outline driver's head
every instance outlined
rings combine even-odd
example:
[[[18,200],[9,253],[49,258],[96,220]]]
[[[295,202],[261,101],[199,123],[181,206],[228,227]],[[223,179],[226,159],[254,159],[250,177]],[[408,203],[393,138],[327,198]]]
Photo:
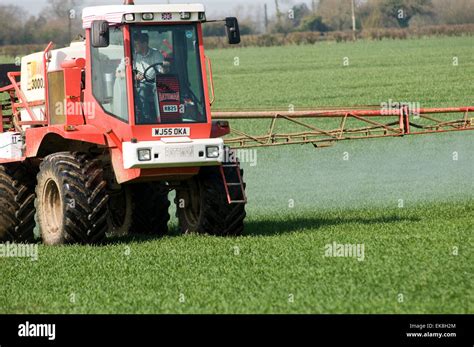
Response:
[[[139,33],[134,36],[134,41],[135,51],[141,54],[145,54],[148,52],[149,44],[149,38],[148,34],[144,33]]]

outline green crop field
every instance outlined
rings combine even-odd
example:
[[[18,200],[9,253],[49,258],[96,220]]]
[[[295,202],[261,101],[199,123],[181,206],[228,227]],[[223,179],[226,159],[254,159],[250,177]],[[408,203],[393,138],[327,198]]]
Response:
[[[474,207],[474,135],[470,131],[437,135],[347,142],[325,149],[302,146],[260,149],[254,153],[256,161],[244,164],[249,199],[245,235],[236,239],[178,234],[174,218],[169,237],[132,236],[112,239],[103,247],[39,247],[38,261],[16,258],[0,258],[0,313],[474,313]],[[288,108],[290,104],[298,108],[313,106],[376,105],[390,100],[418,102],[423,106],[474,105],[471,80],[474,75],[474,46],[471,37],[348,43],[324,43],[308,46],[232,49],[207,52],[213,61],[217,99],[215,109]],[[364,252],[354,257],[327,257],[327,244],[362,244]],[[265,131],[267,122],[237,122],[240,128],[257,133]]]
[[[14,58],[10,57],[2,56],[0,56],[0,64],[14,63]]]

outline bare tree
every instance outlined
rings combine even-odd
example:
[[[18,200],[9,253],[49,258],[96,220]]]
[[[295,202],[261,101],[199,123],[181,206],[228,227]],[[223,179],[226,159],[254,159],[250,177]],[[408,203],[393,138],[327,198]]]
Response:
[[[21,43],[22,39],[23,25],[24,24],[22,20],[24,12],[23,8],[13,5],[0,5],[0,21],[3,25],[0,31],[0,45],[4,45],[15,44]]]
[[[474,23],[474,0],[433,0],[433,12],[437,18],[439,23],[448,24],[461,24]]]
[[[384,0],[382,3],[383,10],[382,11],[386,17],[393,18],[397,21],[400,27],[405,28],[409,26],[410,21],[414,16],[419,15],[432,15],[432,0]]]
[[[56,23],[50,23],[59,26],[63,26],[67,28],[67,37],[61,37],[59,41],[64,41],[61,43],[66,43],[72,39],[74,33],[78,32],[80,29],[80,18],[79,13],[82,6],[84,2],[83,0],[48,0],[48,6],[43,10],[42,15],[50,18]]]
[[[352,25],[351,4],[351,0],[320,0],[317,11],[317,14],[321,16],[323,21],[333,30],[347,30],[351,29]]]
[[[76,11],[83,5],[84,1],[82,0],[48,0],[48,5],[44,11],[54,17],[58,19],[66,19],[70,17],[73,12],[70,11]]]

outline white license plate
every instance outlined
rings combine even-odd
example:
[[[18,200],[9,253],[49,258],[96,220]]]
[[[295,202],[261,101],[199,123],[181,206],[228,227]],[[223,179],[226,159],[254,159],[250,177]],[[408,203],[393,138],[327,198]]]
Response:
[[[165,148],[165,154],[166,158],[170,159],[173,158],[192,158],[194,155],[194,150],[193,146],[181,146],[179,147],[171,147]]]
[[[178,106],[176,105],[165,105],[163,108],[163,112],[166,113],[177,113],[178,111]]]
[[[153,128],[152,132],[152,136],[155,137],[170,137],[177,136],[177,137],[181,136],[185,136],[189,137],[190,135],[190,128],[180,127],[182,128]]]

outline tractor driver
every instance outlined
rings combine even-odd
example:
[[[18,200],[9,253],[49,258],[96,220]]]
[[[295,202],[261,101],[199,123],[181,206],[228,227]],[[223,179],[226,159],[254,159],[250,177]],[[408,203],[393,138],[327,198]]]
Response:
[[[135,106],[137,122],[139,124],[149,124],[156,123],[158,116],[158,104],[156,84],[154,81],[156,76],[156,70],[160,73],[161,74],[169,73],[170,63],[165,61],[163,55],[157,49],[149,47],[149,35],[145,33],[138,33],[133,38],[134,45],[133,60],[133,68],[135,84],[136,102]],[[117,75],[121,77],[125,77],[125,65],[123,62],[117,70]],[[146,71],[148,67],[161,62],[162,65],[158,65],[155,70],[154,67]],[[147,75],[145,80],[145,70]]]
[[[144,73],[147,68],[151,65],[160,63],[164,64],[156,67],[160,74],[168,73],[164,70],[165,63],[165,60],[162,54],[157,49],[149,47],[149,38],[148,34],[144,33],[140,33],[134,36],[134,63],[135,79],[142,82],[145,78]],[[150,81],[155,78],[155,72],[156,70],[152,68],[147,73],[147,77]]]

